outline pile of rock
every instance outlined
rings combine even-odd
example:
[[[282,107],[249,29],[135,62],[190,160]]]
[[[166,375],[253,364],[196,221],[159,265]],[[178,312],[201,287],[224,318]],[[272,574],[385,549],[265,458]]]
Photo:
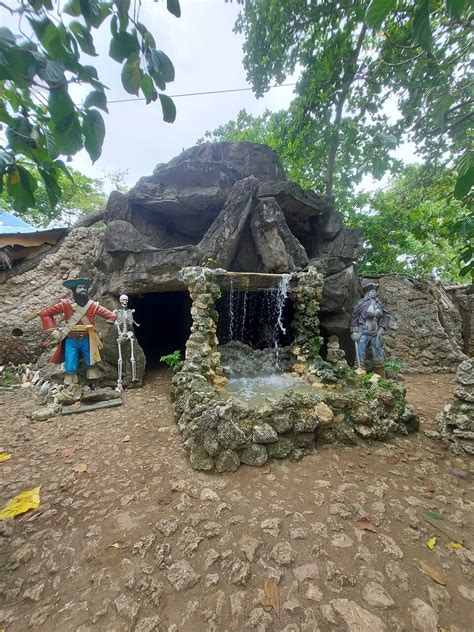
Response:
[[[474,360],[470,359],[464,361],[459,365],[456,376],[456,387],[454,393],[455,400],[453,404],[449,404],[445,406],[443,412],[438,415],[437,419],[439,431],[442,437],[450,442],[454,451],[459,454],[469,454],[474,455]]]

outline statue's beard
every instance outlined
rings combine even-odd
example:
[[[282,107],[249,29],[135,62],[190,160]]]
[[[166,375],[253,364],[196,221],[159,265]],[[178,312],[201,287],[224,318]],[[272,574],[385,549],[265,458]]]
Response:
[[[75,302],[81,307],[83,307],[88,302],[89,298],[88,293],[85,291],[81,292],[78,292],[80,293],[74,292],[73,294]]]

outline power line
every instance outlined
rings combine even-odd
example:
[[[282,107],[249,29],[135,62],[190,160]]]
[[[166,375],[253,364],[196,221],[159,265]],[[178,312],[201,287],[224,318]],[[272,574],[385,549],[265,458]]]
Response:
[[[245,91],[252,91],[252,88],[240,88],[238,89],[232,89],[211,91],[191,93],[187,93],[172,95],[167,95],[173,98],[207,95],[229,93]],[[136,98],[116,100],[108,100],[107,104],[120,103],[141,101],[145,101],[147,99],[138,97]],[[297,85],[294,83],[287,83],[289,84],[284,84],[269,86],[269,88],[289,87]]]

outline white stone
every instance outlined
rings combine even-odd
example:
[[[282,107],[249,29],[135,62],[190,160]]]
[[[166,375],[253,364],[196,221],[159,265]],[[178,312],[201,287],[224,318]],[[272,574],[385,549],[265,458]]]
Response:
[[[280,533],[282,521],[278,518],[272,518],[263,521],[260,525],[260,528],[266,533],[274,537],[278,537],[279,533]]]
[[[323,597],[322,593],[317,586],[309,582],[308,587],[305,596],[307,597],[306,598],[312,601],[318,602],[322,601]]]
[[[345,620],[348,632],[386,632],[387,628],[381,619],[363,608],[353,601],[346,599],[336,599],[331,601],[332,608]]]
[[[200,500],[202,501],[215,502],[219,502],[220,499],[217,493],[213,490],[208,488],[204,488],[201,492],[200,496]]]
[[[174,587],[178,591],[186,590],[197,584],[201,576],[190,566],[188,562],[184,560],[181,560],[171,565],[167,575],[168,580]]]
[[[418,632],[437,632],[438,628],[438,616],[433,608],[420,599],[416,598],[411,601],[409,610],[411,615],[411,620],[412,628]]]
[[[283,541],[276,544],[273,548],[271,552],[271,556],[277,564],[282,565],[289,565],[294,561],[296,557],[296,553],[288,541]]]
[[[347,535],[344,533],[337,533],[339,534],[335,534],[331,540],[331,544],[334,546],[341,548],[345,548],[350,547],[354,544],[353,540]]]
[[[309,579],[312,580],[319,580],[319,571],[318,567],[316,563],[310,563],[298,567],[293,570],[293,574],[298,582],[302,582]]]
[[[385,609],[390,607],[394,605],[394,600],[386,592],[383,587],[378,583],[374,582],[370,582],[362,589],[362,596],[368,605]]]

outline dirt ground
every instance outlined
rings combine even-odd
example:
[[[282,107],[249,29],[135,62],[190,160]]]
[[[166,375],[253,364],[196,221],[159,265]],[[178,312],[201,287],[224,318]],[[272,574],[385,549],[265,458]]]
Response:
[[[40,631],[82,632],[221,631],[229,630],[386,632],[407,630],[465,632],[473,629],[472,477],[468,460],[453,456],[443,444],[423,433],[435,429],[434,417],[451,398],[454,382],[451,375],[415,375],[405,378],[408,394],[422,418],[421,432],[386,443],[365,443],[355,447],[325,446],[298,462],[274,462],[261,468],[241,467],[238,472],[224,477],[192,471],[173,420],[168,390],[170,377],[165,371],[150,374],[144,389],[124,392],[124,407],[31,423],[26,416],[36,405],[22,389],[0,392],[0,451],[13,454],[10,460],[1,464],[0,506],[19,492],[41,485],[41,507],[13,520],[0,522],[0,628],[7,632]],[[463,544],[462,548],[447,547],[452,541]],[[435,535],[434,549],[426,544]]]

